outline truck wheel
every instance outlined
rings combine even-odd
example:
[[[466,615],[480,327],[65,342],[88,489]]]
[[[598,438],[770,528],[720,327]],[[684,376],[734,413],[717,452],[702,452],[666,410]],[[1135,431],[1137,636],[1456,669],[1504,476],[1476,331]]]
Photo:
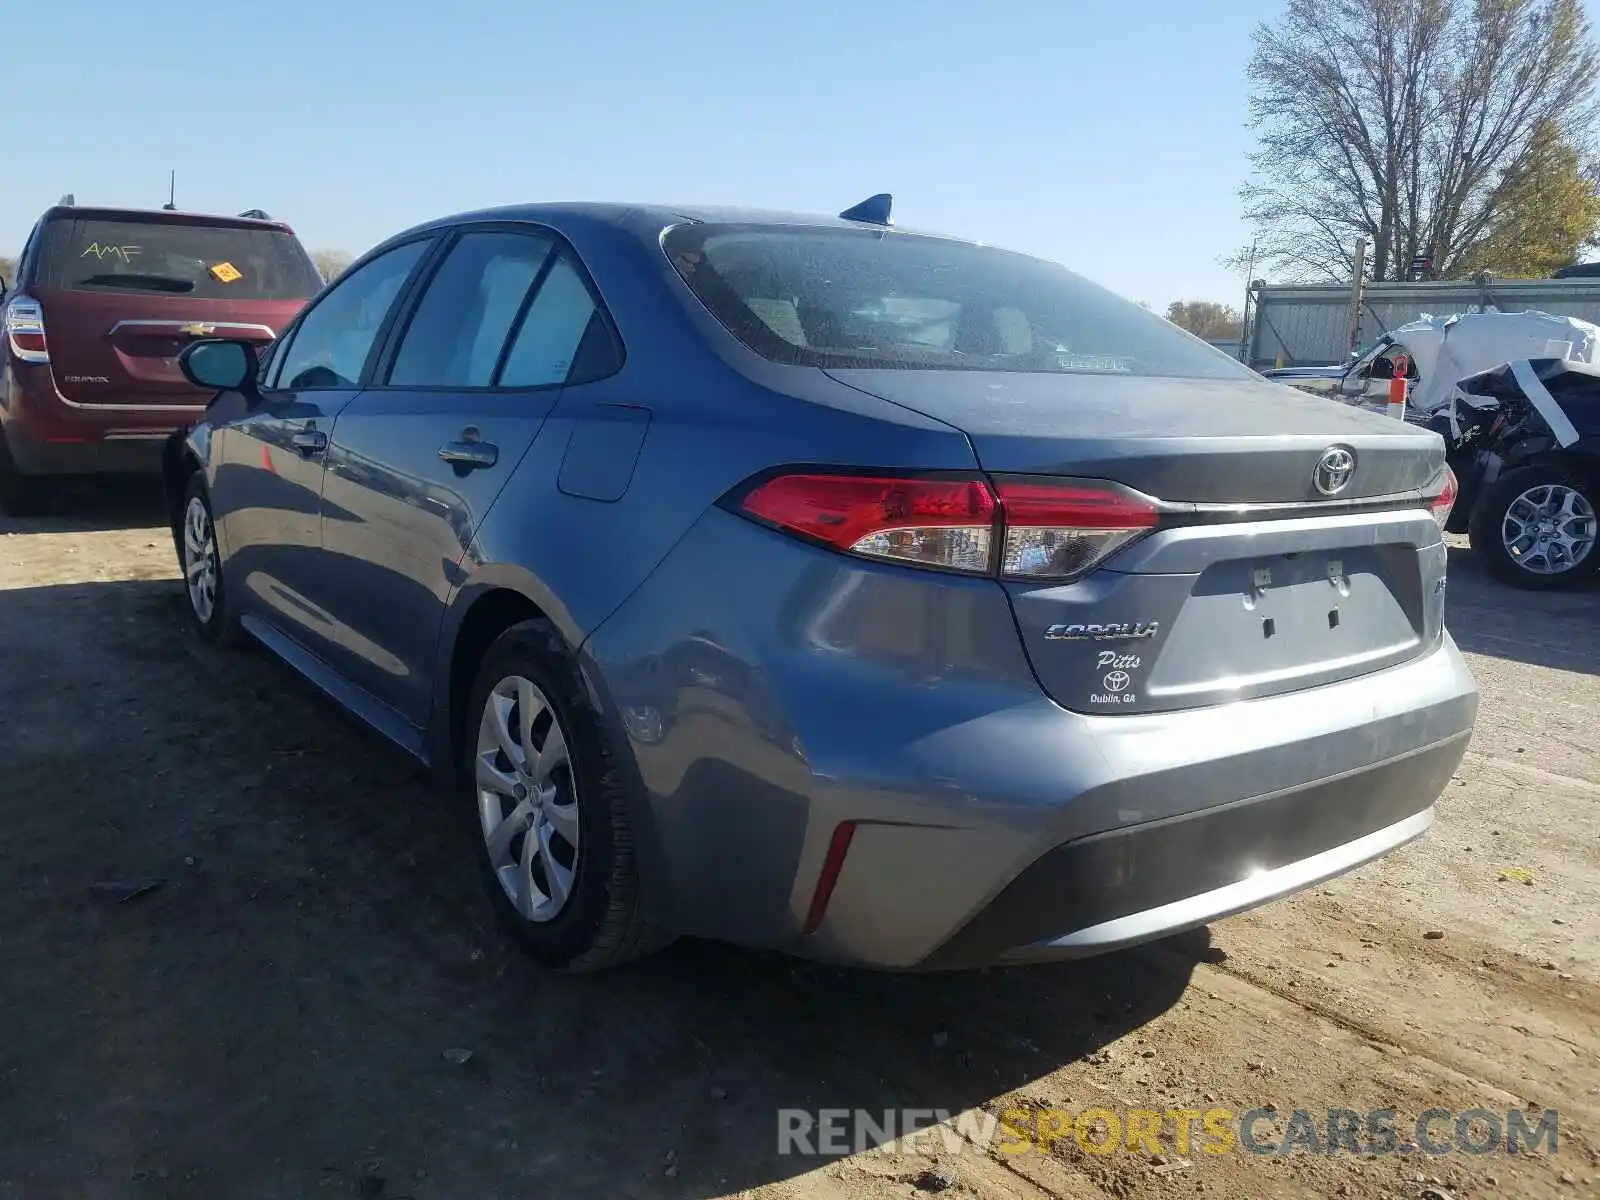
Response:
[[[1551,590],[1571,586],[1600,569],[1600,549],[1597,545],[1596,490],[1593,483],[1556,463],[1537,463],[1508,472],[1488,487],[1474,508],[1469,536],[1473,549],[1482,556],[1488,573],[1503,583],[1529,590]]]

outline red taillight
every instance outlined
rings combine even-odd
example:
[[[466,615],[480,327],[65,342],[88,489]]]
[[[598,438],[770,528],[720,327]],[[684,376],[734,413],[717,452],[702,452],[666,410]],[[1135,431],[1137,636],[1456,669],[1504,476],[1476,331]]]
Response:
[[[779,475],[759,485],[742,502],[746,512],[778,527],[822,541],[838,549],[866,556],[982,573],[990,569],[996,504],[986,484],[980,481],[813,474]]]
[[[1107,484],[1001,479],[992,486],[984,480],[801,473],[777,475],[753,488],[740,503],[744,512],[778,528],[814,539],[847,553],[917,565],[1030,580],[1067,579],[1080,575],[1157,524],[1159,512],[1151,502]]]
[[[1002,575],[1015,578],[1063,578],[1078,575],[1156,525],[1160,513],[1148,501],[1101,486],[1002,481],[998,485],[1005,526],[1001,567]]]
[[[7,303],[4,313],[4,331],[10,350],[20,361],[34,363],[47,363],[49,359],[41,304],[28,297],[18,294]]]
[[[1458,481],[1452,469],[1446,465],[1443,488],[1440,493],[1429,501],[1429,508],[1441,529],[1445,527],[1458,494]]]

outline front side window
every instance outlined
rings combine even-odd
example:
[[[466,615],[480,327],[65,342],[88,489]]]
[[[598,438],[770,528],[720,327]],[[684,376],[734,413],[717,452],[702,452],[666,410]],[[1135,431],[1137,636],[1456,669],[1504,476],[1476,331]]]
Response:
[[[287,345],[272,357],[281,364],[276,377],[276,386],[283,389],[328,388],[355,388],[359,383],[366,360],[394,302],[431,243],[425,239],[403,244],[376,257],[345,275],[304,315],[290,335]]]
[[[467,233],[452,248],[426,290],[403,337],[387,382],[393,386],[479,388],[491,386],[505,342],[531,287],[552,250],[550,238],[526,233],[484,231]]]
[[[954,240],[875,229],[817,227],[686,224],[668,229],[661,242],[672,264],[701,303],[741,342],[770,361],[806,366],[1152,376],[1246,381],[1256,377],[1242,364],[1150,312],[1056,265],[1029,256]]]

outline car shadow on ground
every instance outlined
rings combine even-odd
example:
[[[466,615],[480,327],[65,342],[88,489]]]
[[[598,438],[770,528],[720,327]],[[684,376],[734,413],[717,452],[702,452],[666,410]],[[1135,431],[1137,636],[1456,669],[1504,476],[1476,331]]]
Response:
[[[369,1196],[534,1195],[558,1187],[609,1196],[718,1196],[797,1176],[824,1159],[779,1151],[781,1111],[861,1110],[878,1126],[886,1110],[964,1110],[1030,1087],[1064,1064],[1092,1055],[1175,1005],[1210,945],[1204,930],[1155,946],[1068,965],[920,976],[870,974],[708,943],[683,942],[626,969],[575,978],[542,972],[493,929],[471,864],[464,802],[441,794],[419,769],[262,651],[215,654],[187,632],[180,585],[163,581],[65,585],[0,591],[0,727],[0,814],[15,852],[0,859],[0,928],[10,930],[0,1006],[27,1033],[0,1058],[9,1085],[0,1096],[0,1176],[28,1194],[158,1196],[355,1194]],[[160,883],[130,900],[95,884]],[[1093,1095],[1044,1097],[1060,1106],[1085,1107]],[[906,1162],[907,1186],[929,1164]]]
[[[25,517],[12,516],[0,511],[0,534],[17,533],[91,532],[168,524],[161,480],[157,477],[138,476],[76,479],[52,481],[46,496],[38,511]]]
[[[1591,674],[1600,673],[1600,575],[1572,587],[1549,591],[1522,590],[1501,583],[1485,573],[1480,560],[1466,545],[1451,546],[1449,561],[1449,586],[1445,624],[1461,648],[1472,653],[1561,670]]]

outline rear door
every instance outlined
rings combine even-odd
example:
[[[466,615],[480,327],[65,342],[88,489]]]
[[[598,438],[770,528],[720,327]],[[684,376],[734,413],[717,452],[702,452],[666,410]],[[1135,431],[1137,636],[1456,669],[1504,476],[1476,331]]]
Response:
[[[319,277],[296,237],[283,226],[172,214],[96,214],[92,212],[52,217],[45,226],[34,296],[43,308],[57,390],[77,405],[138,408],[203,407],[209,396],[190,387],[178,371],[176,357],[186,344],[206,335],[239,338],[264,346],[280,334],[320,286]]]
[[[535,438],[575,367],[590,378],[609,371],[609,330],[575,255],[552,235],[526,227],[473,227],[449,247],[404,329],[397,328],[379,379],[341,412],[333,430],[323,495],[322,543],[341,585],[329,595],[337,630],[337,669],[419,727],[426,721],[432,701],[435,651],[440,624],[478,525]]]

